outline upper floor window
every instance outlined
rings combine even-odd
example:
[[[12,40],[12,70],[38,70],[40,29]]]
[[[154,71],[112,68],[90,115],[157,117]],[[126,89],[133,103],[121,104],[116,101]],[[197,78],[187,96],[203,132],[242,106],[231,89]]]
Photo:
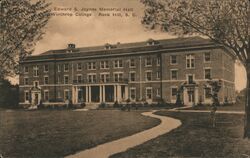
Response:
[[[49,84],[49,77],[48,76],[44,76],[44,84]]]
[[[95,83],[96,81],[96,74],[88,74],[88,82],[91,83]]]
[[[130,98],[131,100],[135,100],[136,98],[136,88],[135,87],[131,87],[130,90]]]
[[[171,70],[171,80],[177,80],[178,78],[178,70]]]
[[[205,68],[204,71],[204,76],[205,74],[204,78],[207,79],[211,79],[211,69],[209,68]]]
[[[46,90],[44,92],[44,101],[48,101],[49,99],[49,92],[50,91]]]
[[[24,80],[24,85],[28,85],[29,84],[29,80],[28,77],[25,77]]]
[[[159,57],[157,57],[157,66],[160,66],[161,62],[161,58]]]
[[[82,69],[82,64],[81,63],[77,63],[77,71],[81,71]]]
[[[152,87],[147,87],[146,90],[146,99],[152,99]]]
[[[122,60],[115,60],[114,63],[114,68],[122,68],[123,66]]]
[[[38,77],[39,75],[39,67],[38,66],[34,66],[33,69],[33,75],[34,77]]]
[[[210,52],[206,52],[204,55],[204,61],[206,62],[210,62],[211,60],[211,53]]]
[[[28,73],[29,72],[29,68],[30,67],[26,66],[24,68],[24,73]]]
[[[33,83],[34,87],[38,87],[39,85],[39,81],[34,81]]]
[[[188,84],[193,84],[194,82],[194,75],[191,74],[187,76],[188,78]]]
[[[82,83],[82,76],[83,75],[79,74],[77,76],[77,83]]]
[[[152,71],[147,71],[146,74],[146,81],[151,81],[152,79]]]
[[[171,55],[170,58],[170,63],[173,65],[177,64],[177,56],[175,55]]]
[[[156,74],[156,79],[160,79],[161,75],[160,77],[160,71],[157,71]]]
[[[156,97],[160,97],[160,88],[157,88],[156,91]]]
[[[88,70],[95,70],[96,68],[96,63],[94,62],[89,62],[87,63],[88,67]]]
[[[135,74],[135,72],[130,72],[130,81],[135,81],[136,72]]]
[[[123,73],[114,73],[114,81],[117,82],[124,80],[123,79]]]
[[[152,66],[152,58],[151,57],[147,57],[145,60],[145,66],[148,66],[146,67],[151,66]]]
[[[61,82],[61,76],[59,74],[57,77],[57,84],[60,84]]]
[[[100,81],[104,83],[107,82],[109,82],[110,74],[106,73],[102,73],[104,74],[100,74]]]
[[[49,70],[49,65],[44,65],[44,72],[48,72]]]
[[[64,71],[67,72],[69,71],[69,64],[67,63],[68,64],[64,64]]]
[[[64,77],[64,84],[69,84],[69,77],[70,76],[66,75]]]
[[[100,64],[100,68],[103,69],[108,69],[109,67],[109,62],[107,61],[101,61]]]
[[[29,91],[25,91],[24,96],[25,102],[28,102],[30,100],[30,96]]]
[[[189,54],[187,55],[186,56],[186,68],[191,69],[191,68],[195,68],[195,59],[194,55],[190,54]]]
[[[130,59],[130,68],[134,68],[135,66],[135,59]]]
[[[60,72],[61,72],[61,65],[57,65],[57,71]]]

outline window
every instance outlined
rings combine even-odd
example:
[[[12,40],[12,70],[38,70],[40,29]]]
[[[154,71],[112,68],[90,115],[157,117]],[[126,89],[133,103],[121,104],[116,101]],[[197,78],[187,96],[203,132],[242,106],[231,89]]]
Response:
[[[64,90],[64,100],[69,100],[70,98],[69,90]]]
[[[82,69],[82,64],[81,63],[77,63],[77,71],[81,71]]]
[[[28,73],[29,72],[29,68],[30,67],[26,66],[24,68],[24,73]]]
[[[34,87],[38,87],[39,85],[39,81],[35,81],[33,82],[34,86]]]
[[[29,97],[30,99],[29,95],[29,91],[25,91],[24,96],[25,103],[26,102],[27,102],[30,100]]]
[[[28,85],[29,83],[28,77],[25,77],[24,80],[24,85]]]
[[[88,74],[88,82],[91,83],[95,83],[96,81],[96,74]]]
[[[57,71],[60,72],[61,72],[61,65],[57,65]]]
[[[178,91],[176,87],[172,88],[171,89],[171,98],[172,100],[176,100],[177,92]]]
[[[148,57],[145,59],[145,66],[150,67],[148,66],[152,66],[152,58]]]
[[[96,63],[94,62],[89,62],[87,63],[88,67],[88,70],[95,70],[96,68]]]
[[[156,79],[160,79],[160,71],[157,71],[156,74]]]
[[[119,82],[123,80],[123,73],[114,73],[114,80],[115,82]]]
[[[79,74],[77,76],[77,83],[82,83],[82,76],[83,75]]]
[[[161,58],[159,57],[157,57],[157,66],[160,66],[161,62]]]
[[[207,99],[211,98],[211,92],[212,92],[210,87],[208,87],[204,89],[205,91],[205,99]]]
[[[49,84],[49,77],[48,76],[44,76],[44,84]]]
[[[173,65],[177,64],[177,56],[175,55],[171,55],[170,58],[171,62],[169,62]]]
[[[64,77],[64,84],[69,84],[69,77],[70,76],[66,75]]]
[[[195,67],[195,59],[194,55],[190,54],[188,55],[186,55],[186,68],[191,69]]]
[[[60,84],[61,80],[61,78],[59,74],[57,77],[57,84]]]
[[[44,72],[48,72],[49,70],[49,65],[44,65]]]
[[[206,68],[204,71],[205,77],[205,79],[211,79],[211,69],[210,68]]]
[[[176,70],[171,70],[171,80],[177,80],[178,78],[178,71]]]
[[[152,71],[147,71],[146,74],[146,81],[151,81],[152,79]]]
[[[109,62],[107,61],[101,61],[100,64],[100,68],[103,69],[108,69],[109,67]]]
[[[193,84],[194,82],[194,76],[192,75],[188,75],[188,84]]]
[[[123,66],[122,60],[115,60],[114,63],[114,68],[122,68]]]
[[[34,66],[33,69],[33,75],[34,77],[38,77],[39,75],[39,67],[38,66]]]
[[[61,91],[58,91],[57,94],[57,98],[61,98]]]
[[[130,98],[131,100],[135,100],[136,98],[136,88],[132,87],[130,89]]]
[[[69,64],[64,64],[64,72],[68,72],[69,70]]]
[[[157,88],[156,91],[156,97],[160,97],[160,88]]]
[[[146,90],[146,99],[152,99],[152,88],[151,87],[147,87]]]
[[[135,66],[135,59],[130,59],[130,68],[134,68]]]
[[[109,82],[110,75],[108,74],[100,74],[100,78],[101,82],[106,83],[104,82]]]
[[[204,61],[206,62],[210,62],[211,60],[211,53],[210,52],[206,52],[204,55]]]
[[[130,72],[130,81],[135,81],[136,73],[134,72]]]
[[[49,101],[49,91],[48,90],[44,90],[44,101]]]

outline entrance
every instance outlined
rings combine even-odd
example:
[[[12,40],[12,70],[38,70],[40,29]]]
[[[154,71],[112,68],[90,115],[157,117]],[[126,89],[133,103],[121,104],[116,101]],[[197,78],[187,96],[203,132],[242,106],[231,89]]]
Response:
[[[99,96],[100,92],[100,87],[98,86],[91,86],[91,101],[94,102],[100,102],[100,94]]]
[[[194,91],[188,91],[188,99],[189,105],[193,105],[194,101],[195,103],[195,98]]]
[[[114,86],[105,86],[105,101],[108,102],[114,102]]]

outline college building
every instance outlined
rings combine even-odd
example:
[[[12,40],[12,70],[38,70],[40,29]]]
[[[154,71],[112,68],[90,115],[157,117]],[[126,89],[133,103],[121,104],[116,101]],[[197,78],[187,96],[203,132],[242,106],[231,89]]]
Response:
[[[20,90],[20,105],[26,106],[39,104],[42,100],[43,104],[64,103],[71,100],[73,104],[79,104],[83,102],[87,104],[98,104],[102,102],[108,103],[121,102],[125,102],[128,98],[132,102],[145,101],[149,103],[154,103],[163,100],[168,103],[175,103],[177,94],[181,86],[183,89],[181,94],[182,102],[186,105],[194,105],[199,103],[210,104],[212,100],[209,94],[211,93],[211,87],[207,86],[208,79],[216,80],[220,80],[222,86],[219,95],[219,102],[235,102],[235,60],[228,49],[207,39],[199,37],[190,37],[188,38],[182,38],[159,40],[150,39],[144,42],[107,44],[100,46],[78,48],[75,44],[68,44],[67,48],[58,50],[50,50],[41,54],[28,56],[20,64],[20,74],[19,78]]]

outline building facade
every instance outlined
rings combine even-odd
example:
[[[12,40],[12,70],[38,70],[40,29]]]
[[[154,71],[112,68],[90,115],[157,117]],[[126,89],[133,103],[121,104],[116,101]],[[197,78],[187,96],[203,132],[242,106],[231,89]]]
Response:
[[[205,85],[209,79],[218,80],[222,80],[222,87],[219,93],[219,98],[220,102],[235,102],[235,81],[234,58],[227,49],[206,39],[198,37],[192,37],[190,38],[182,38],[162,40],[155,40],[151,39],[144,42],[130,43],[124,44],[118,43],[114,45],[108,44],[103,46],[78,48],[73,44],[69,44],[68,48],[59,50],[51,50],[36,56],[29,56],[20,63],[20,105],[33,105],[37,104],[41,101],[44,103],[63,103],[70,100],[75,104],[84,102],[89,103],[112,103],[116,101],[122,102],[128,99],[135,102],[139,101],[156,102],[163,99],[166,102],[175,103],[177,93],[182,86],[183,90],[181,96],[182,100],[185,105],[193,105],[201,102],[205,104],[210,104],[211,100],[210,96],[211,88]]]

